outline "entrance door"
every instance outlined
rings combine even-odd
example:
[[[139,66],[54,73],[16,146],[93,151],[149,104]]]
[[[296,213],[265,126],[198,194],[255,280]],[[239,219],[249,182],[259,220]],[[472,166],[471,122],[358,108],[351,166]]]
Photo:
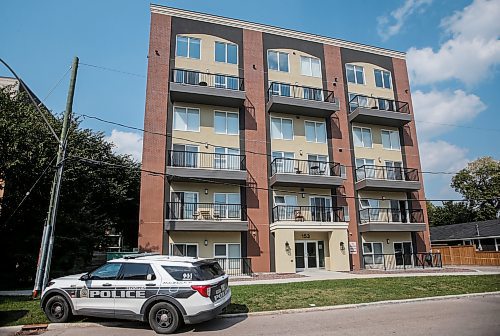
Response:
[[[309,269],[313,268],[324,267],[324,241],[295,241],[295,249],[296,269],[299,270]],[[321,251],[318,251],[318,246],[321,246]]]
[[[403,265],[408,266],[412,266],[413,265],[412,260],[412,243],[410,242],[395,242],[394,244],[394,248],[396,263],[397,266],[401,266]]]
[[[316,268],[318,267],[317,258],[317,242],[315,241],[313,242],[306,242],[306,244],[307,268]]]

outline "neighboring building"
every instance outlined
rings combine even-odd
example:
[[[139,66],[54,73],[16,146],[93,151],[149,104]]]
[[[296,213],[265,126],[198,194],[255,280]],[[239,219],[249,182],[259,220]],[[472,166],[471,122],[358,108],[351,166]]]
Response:
[[[465,223],[438,226],[430,228],[431,242],[434,245],[446,245],[450,246],[467,245],[475,245],[476,249],[482,251],[500,251],[500,219]]]
[[[430,249],[427,214],[407,69],[404,53],[266,25],[155,5],[151,5],[151,23],[142,168],[141,191],[139,245],[142,250],[202,257],[231,258],[236,262],[250,258],[254,271],[294,272],[306,268],[322,268],[342,271],[383,264],[382,254],[425,252]]]

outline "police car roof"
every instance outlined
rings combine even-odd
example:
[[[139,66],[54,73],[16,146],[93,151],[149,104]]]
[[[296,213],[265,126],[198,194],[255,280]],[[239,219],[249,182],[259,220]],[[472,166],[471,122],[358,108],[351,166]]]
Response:
[[[142,256],[138,255],[137,257],[128,256],[123,258],[114,259],[109,262],[121,262],[132,263],[136,262],[138,263],[146,261],[153,262],[170,262],[187,263],[191,264],[202,261],[207,259],[203,259],[192,257],[177,256],[159,255],[152,255]]]

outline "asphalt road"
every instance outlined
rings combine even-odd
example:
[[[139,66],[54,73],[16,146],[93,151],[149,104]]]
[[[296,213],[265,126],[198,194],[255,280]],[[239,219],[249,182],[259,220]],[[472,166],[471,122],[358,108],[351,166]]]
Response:
[[[219,319],[192,326],[185,326],[180,332],[184,335],[196,334],[200,336],[205,335],[299,335],[303,336],[326,335],[358,336],[367,335],[371,336],[380,335],[402,335],[406,336],[421,335],[437,335],[442,336],[453,335],[496,336],[500,335],[500,295],[493,296],[453,299],[373,306],[326,311],[260,316],[253,316],[242,318]],[[93,327],[46,331],[43,336],[51,336],[60,335],[69,336],[86,334],[94,336],[107,335],[125,336],[130,335],[155,335],[145,324],[132,323],[119,327]]]

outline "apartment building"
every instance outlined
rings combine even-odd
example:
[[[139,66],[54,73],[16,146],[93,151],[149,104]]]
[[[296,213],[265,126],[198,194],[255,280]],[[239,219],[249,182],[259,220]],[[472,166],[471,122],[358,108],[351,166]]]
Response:
[[[430,247],[422,177],[409,85],[404,53],[271,26],[151,4],[151,23],[142,166],[139,241],[140,249],[168,254],[218,258],[225,268],[250,268],[255,272],[273,271],[283,273],[319,268],[342,271],[379,266],[390,256],[428,251]]]

